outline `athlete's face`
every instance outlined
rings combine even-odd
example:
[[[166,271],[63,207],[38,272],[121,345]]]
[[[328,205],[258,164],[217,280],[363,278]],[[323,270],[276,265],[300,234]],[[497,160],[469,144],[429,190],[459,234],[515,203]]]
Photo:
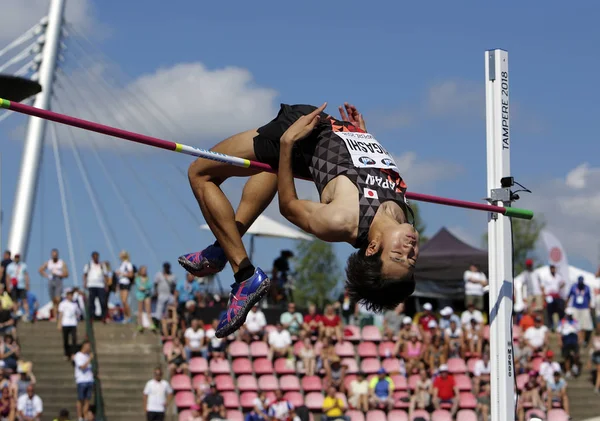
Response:
[[[382,274],[384,278],[390,278],[394,279],[403,278],[414,272],[415,265],[419,254],[419,234],[410,223],[399,224],[394,230],[388,230],[384,232],[379,243],[376,247],[370,247],[367,251],[367,255],[371,255],[381,251],[382,269]]]

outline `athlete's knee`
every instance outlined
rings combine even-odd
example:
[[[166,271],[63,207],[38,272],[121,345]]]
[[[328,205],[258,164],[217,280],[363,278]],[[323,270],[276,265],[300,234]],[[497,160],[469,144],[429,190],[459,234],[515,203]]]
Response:
[[[225,179],[221,173],[217,178],[216,172],[216,168],[213,162],[206,159],[198,158],[189,166],[188,171],[188,179],[192,185],[196,185],[201,184],[207,182],[212,182],[218,184],[222,183]]]

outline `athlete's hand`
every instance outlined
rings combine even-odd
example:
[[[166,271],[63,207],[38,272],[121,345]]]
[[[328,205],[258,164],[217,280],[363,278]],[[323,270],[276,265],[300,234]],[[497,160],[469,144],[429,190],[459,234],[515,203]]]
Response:
[[[327,105],[326,102],[309,114],[301,117],[292,124],[281,137],[281,143],[292,144],[308,136],[312,131],[320,120],[320,113],[323,112]]]
[[[342,120],[350,123],[366,132],[366,126],[365,122],[361,113],[359,113],[356,107],[346,102],[343,106],[339,106],[339,110],[340,114]]]

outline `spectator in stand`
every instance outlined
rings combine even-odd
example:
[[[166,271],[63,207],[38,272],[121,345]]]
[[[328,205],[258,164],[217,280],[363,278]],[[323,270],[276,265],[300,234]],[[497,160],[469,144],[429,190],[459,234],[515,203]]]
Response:
[[[322,408],[322,421],[335,421],[337,420],[350,421],[350,417],[344,414],[346,410],[344,400],[337,396],[337,392],[335,387],[327,387],[327,393],[323,401]]]
[[[188,301],[195,301],[200,298],[201,292],[201,288],[195,277],[192,274],[188,273],[186,275],[186,279],[178,283],[176,287],[175,293],[175,297],[178,304],[178,313],[183,314],[185,306]]]
[[[129,253],[123,249],[118,256],[121,261],[119,268],[115,273],[117,275],[120,298],[124,314],[124,323],[131,323],[131,311],[129,303],[129,294],[136,273],[134,266],[131,262]]]
[[[204,378],[202,382],[196,382],[194,391],[196,396],[196,402],[202,407],[202,402],[206,396],[210,393],[210,385],[214,383],[214,379],[212,374],[208,369],[204,374]]]
[[[372,378],[369,384],[369,402],[372,408],[392,410],[394,404],[393,393],[395,388],[393,380],[388,375],[385,369],[381,368],[377,373],[377,376]]]
[[[579,374],[579,322],[573,318],[574,309],[570,307],[565,310],[565,316],[559,323],[557,330],[559,334],[559,343],[561,347],[561,351],[564,362],[565,370],[567,378]]]
[[[369,408],[369,383],[364,372],[358,372],[356,379],[352,380],[349,387],[349,396],[348,400],[351,406],[356,409],[363,412],[367,412]]]
[[[273,302],[277,303],[286,297],[285,290],[287,286],[290,269],[289,260],[295,255],[289,250],[282,250],[280,256],[274,260],[271,279],[271,297]]]
[[[419,318],[418,323],[422,334],[428,332],[429,332],[429,323],[432,319],[437,321],[435,316],[432,312],[433,308],[430,302],[428,302],[423,305],[423,312]]]
[[[491,366],[490,357],[488,352],[484,352],[481,359],[480,359],[475,363],[473,373],[474,377],[473,379],[474,393],[478,394],[482,387],[490,382]]]
[[[470,323],[465,326],[463,338],[464,340],[463,344],[464,354],[466,356],[473,357],[482,355],[483,343],[484,340],[483,335],[483,326],[478,323],[476,319],[471,319]]]
[[[353,324],[353,317],[355,310],[355,303],[351,299],[348,292],[347,288],[345,288],[343,294],[339,297],[338,301],[333,304],[335,310],[341,317],[344,324]]]
[[[190,408],[190,414],[187,420],[182,420],[185,421],[203,421],[202,414],[202,410],[201,406],[197,404],[193,404]]]
[[[250,341],[255,338],[261,340],[262,340],[265,334],[265,328],[267,324],[265,315],[257,304],[252,309],[248,314],[246,318],[244,326],[246,331],[250,337]]]
[[[440,312],[441,317],[439,321],[439,327],[444,331],[450,327],[451,321],[454,321],[458,327],[461,327],[461,317],[455,314],[452,308],[446,305]]]
[[[554,355],[553,351],[549,350],[544,354],[544,361],[540,365],[539,374],[544,383],[548,383],[552,378],[555,372],[561,372],[561,367],[559,363],[553,359]]]
[[[442,404],[451,404],[451,415],[454,417],[458,408],[458,403],[459,391],[457,387],[453,376],[449,374],[447,365],[442,365],[439,369],[439,375],[433,380],[433,404],[436,409],[440,409]]]
[[[167,359],[170,377],[172,377],[177,374],[188,374],[188,365],[186,361],[186,352],[181,340],[178,336],[174,336],[172,347]]]
[[[9,335],[6,335],[3,340],[1,351],[1,358],[5,368],[10,369],[13,374],[17,371],[18,363],[20,356],[20,348],[16,341]]]
[[[190,327],[186,329],[184,333],[185,343],[185,347],[186,357],[188,361],[193,357],[200,356],[204,356],[205,342],[205,331],[202,329],[200,320],[196,319],[193,319]]]
[[[89,341],[84,341],[79,352],[76,353],[73,359],[75,370],[75,378],[77,389],[77,408],[78,420],[81,421],[89,419],[89,408],[94,385],[94,375],[92,369],[92,362],[94,358]]]
[[[53,313],[52,317],[57,317],[58,304],[60,303],[63,291],[63,285],[64,281],[69,275],[67,264],[63,260],[59,258],[59,253],[57,249],[52,249],[51,254],[51,258],[39,268],[39,274],[44,278],[48,279],[48,286],[49,296],[53,303]]]
[[[402,321],[401,329],[397,333],[397,340],[394,347],[393,354],[395,356],[400,356],[406,342],[410,340],[412,333],[417,333],[418,329],[412,324],[412,320],[409,316],[405,316]]]
[[[292,341],[290,333],[285,329],[284,329],[282,324],[279,321],[276,325],[276,329],[270,332],[268,336],[269,354],[269,358],[273,359],[282,358],[286,358],[292,351]]]
[[[561,293],[566,283],[562,276],[558,273],[555,265],[551,264],[549,266],[550,272],[549,274],[541,278],[542,293],[547,304],[546,311],[547,309],[547,321],[546,325],[553,330],[555,326],[554,315],[558,315],[558,321],[564,317],[564,307],[565,309],[564,301],[561,296]]]
[[[154,317],[158,320],[163,319],[168,306],[175,301],[174,296],[176,285],[176,279],[171,270],[171,266],[169,262],[165,262],[163,265],[163,270],[155,274],[154,283],[154,292],[157,297]]]
[[[4,308],[11,309],[15,308],[14,307],[14,303],[10,295],[6,290],[4,284],[0,284],[0,302]]]
[[[329,387],[333,387],[343,393],[345,392],[344,381],[346,376],[347,366],[341,363],[341,358],[337,355],[333,355],[329,360],[327,365],[325,365],[325,376],[323,381],[325,390]]]
[[[342,322],[340,318],[335,312],[332,305],[326,305],[325,307],[324,314],[321,318],[321,325],[320,338],[328,337],[333,339],[337,339],[339,340],[343,339],[343,327]]]
[[[425,332],[423,336],[423,341],[425,345],[426,345],[430,344],[433,340],[434,338],[438,337],[442,337],[442,331],[439,326],[436,320],[431,320],[428,324],[428,332]]]
[[[36,321],[37,312],[39,308],[39,303],[35,294],[30,291],[27,291],[26,296],[27,307],[29,312],[27,314],[27,318],[31,323]],[[21,309],[25,314],[25,309],[23,305]]]
[[[444,332],[444,337],[447,343],[448,347],[448,356],[449,358],[462,356],[463,352],[462,352],[464,340],[464,334],[462,328],[457,325],[456,321],[451,321],[449,327]]]
[[[28,269],[26,263],[22,262],[20,258],[20,254],[15,254],[14,259],[6,268],[6,272],[12,288],[11,293],[12,291],[11,297],[14,303],[17,304],[17,310],[19,303],[23,305],[25,312],[25,320],[29,319],[28,318],[29,311],[27,299],[27,291],[29,291],[30,285],[30,279]]]
[[[160,367],[156,367],[154,371],[154,377],[146,383],[143,391],[144,403],[144,407],[146,411],[146,417],[147,421],[164,421],[166,412],[169,407],[173,397],[173,390],[167,381],[162,378],[162,370]]]
[[[409,419],[413,419],[412,415],[415,409],[427,409],[430,407],[431,403],[432,388],[433,384],[429,374],[426,369],[419,369],[419,377],[415,385],[415,389],[413,394],[410,399],[409,410]]]
[[[387,338],[391,340],[395,337],[397,333],[401,328],[403,320],[405,316],[404,312],[405,308],[404,303],[399,303],[394,310],[388,310],[384,313],[383,324],[383,333]]]
[[[19,397],[23,395],[27,394],[28,387],[36,384],[36,379],[32,371],[32,367],[31,363],[23,363],[18,366],[17,372],[20,376],[16,383],[15,388],[15,396]]]
[[[299,361],[303,370],[299,370],[299,373],[303,371],[305,376],[310,376],[315,375],[316,369],[316,352],[312,343],[310,337],[304,337],[303,341],[303,345],[298,353]]]
[[[522,333],[525,333],[529,328],[534,326],[535,324],[535,315],[533,310],[531,306],[527,307],[526,306],[524,313],[521,318],[518,324],[520,328]]]
[[[279,388],[275,392],[275,400],[269,405],[268,410],[269,421],[300,421],[300,418],[296,415],[294,407],[290,402],[283,398],[283,393]]]
[[[62,331],[64,353],[66,361],[71,361],[71,358],[77,346],[77,325],[81,315],[81,311],[77,303],[73,302],[73,291],[67,288],[65,297],[58,306],[58,318],[57,329]]]
[[[315,350],[319,359],[317,363],[317,372],[322,368],[327,368],[331,361],[332,361],[339,357],[336,352],[333,342],[330,338],[324,338],[323,341],[320,341],[315,344]]]
[[[29,385],[25,394],[19,396],[17,403],[17,408],[19,419],[22,421],[41,421],[43,412],[43,401],[39,396],[35,394],[35,389],[33,385]]]
[[[12,316],[12,305],[6,307],[6,303],[4,300],[0,300],[0,336],[11,335],[14,339],[16,336],[15,321]]]
[[[253,408],[246,416],[245,421],[269,421],[269,417],[267,412],[269,406],[269,402],[264,391],[258,391],[258,395],[253,402]]]
[[[183,314],[181,314],[180,320],[181,324],[180,328],[184,331],[191,326],[192,321],[195,319],[201,319],[204,313],[202,309],[197,304],[197,302],[193,300],[189,300],[184,306]]]
[[[225,352],[227,347],[227,343],[226,339],[216,337],[216,331],[218,327],[219,321],[218,319],[213,319],[211,326],[211,328],[206,331],[206,340],[208,343],[208,359],[225,359]]]
[[[447,362],[448,354],[448,348],[446,344],[445,345],[441,336],[435,336],[432,340],[430,344],[428,344],[424,359],[427,364],[433,371],[439,367]]]
[[[110,319],[109,310],[108,306],[109,302],[113,303],[116,299],[118,281],[115,273],[112,269],[112,264],[108,261],[104,261],[103,264],[106,271],[107,283],[105,291],[106,295],[105,304],[107,305],[104,309],[105,318],[104,320],[108,322]]]
[[[317,313],[316,305],[310,303],[308,306],[308,313],[304,317],[303,329],[306,335],[311,336],[318,336],[320,331],[321,327],[322,316]]]
[[[457,323],[458,328],[463,327],[468,325],[472,319],[476,319],[479,324],[484,324],[484,319],[483,314],[480,310],[476,309],[474,303],[467,303],[467,309],[461,315],[461,323]]]
[[[530,349],[532,353],[542,352],[546,350],[549,342],[548,328],[543,325],[543,321],[541,316],[536,316],[534,320],[535,323],[534,326],[529,328],[524,334],[525,345]]]
[[[549,411],[553,408],[553,402],[559,403],[566,413],[570,415],[569,399],[567,392],[567,384],[566,380],[561,377],[561,371],[555,371],[551,379],[547,383],[547,395],[546,410]]]
[[[525,421],[525,417],[526,411],[530,408],[535,408],[545,410],[545,406],[542,400],[540,387],[537,383],[536,378],[536,374],[534,371],[525,384],[520,394],[517,407],[518,421]]]
[[[104,312],[107,307],[106,302],[107,298],[108,280],[107,271],[103,263],[99,259],[99,253],[95,251],[91,254],[91,261],[85,265],[83,273],[83,287],[88,290],[88,316],[92,321],[96,315],[96,299],[98,299],[101,311],[100,320],[105,320],[105,316]]]
[[[223,420],[226,419],[226,413],[225,409],[224,400],[220,393],[218,391],[215,383],[211,383],[209,391],[204,398],[202,402],[202,409],[203,407],[202,416],[204,421],[209,421],[215,419],[219,419]]]
[[[488,382],[482,386],[481,390],[477,396],[477,404],[476,409],[477,413],[481,415],[482,421],[489,421],[489,416],[491,404],[491,386]]]
[[[592,317],[593,305],[590,287],[585,284],[583,276],[579,276],[577,283],[571,287],[567,299],[567,306],[570,300],[570,305],[573,310],[573,317],[578,323],[580,331],[579,335],[580,335],[579,341],[582,346],[586,348],[593,330],[593,324]]]
[[[15,397],[11,393],[10,387],[3,387],[1,392],[0,401],[0,419],[3,421],[14,421],[16,414],[16,401]]]
[[[144,315],[145,313],[147,321],[151,326],[151,330],[156,332],[156,327],[152,319],[151,306],[151,300],[153,292],[152,284],[148,275],[146,266],[141,266],[135,278],[135,296],[138,303],[138,331],[142,333],[145,331]]]
[[[162,335],[168,339],[175,338],[177,333],[179,320],[176,307],[173,301],[173,304],[168,304],[161,320],[162,331]]]
[[[472,264],[469,269],[470,270],[465,271],[463,278],[465,283],[465,304],[467,308],[470,303],[474,304],[475,308],[481,311],[484,309],[484,289],[488,284],[487,277],[476,264]]]
[[[595,371],[595,384],[594,388],[596,393],[600,393],[600,322],[596,326],[594,333],[591,339],[590,359],[588,361],[588,369]]]
[[[542,311],[544,307],[544,300],[541,282],[539,276],[534,272],[532,259],[527,259],[525,262],[525,267],[523,284],[524,294],[527,298],[527,308],[534,312]]]
[[[295,303],[291,302],[287,304],[287,311],[281,314],[280,318],[280,322],[287,331],[293,336],[298,336],[301,331],[303,323],[303,317],[301,313],[296,310]]]
[[[420,341],[416,332],[412,332],[409,341],[405,342],[402,351],[401,355],[405,362],[406,366],[406,371],[409,375],[413,373],[417,368],[418,364],[421,360],[425,350],[424,344]]]
[[[0,284],[4,284],[5,288],[8,287],[7,283],[6,270],[7,266],[12,262],[11,256],[11,252],[7,250],[3,253],[3,258],[0,264]]]

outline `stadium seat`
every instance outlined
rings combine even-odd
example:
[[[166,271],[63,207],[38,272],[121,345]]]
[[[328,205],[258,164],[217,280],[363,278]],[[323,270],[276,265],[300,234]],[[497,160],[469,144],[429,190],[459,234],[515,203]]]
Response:
[[[302,389],[306,392],[318,391],[322,391],[322,387],[323,389],[321,378],[318,376],[304,376],[301,380]]]
[[[275,392],[271,391],[267,391],[265,392],[266,400],[269,402],[275,402],[276,400]]]
[[[195,404],[195,398],[194,394],[190,391],[180,391],[182,392],[178,392],[175,396],[175,403],[178,409],[188,409],[193,405]]]
[[[358,356],[361,358],[376,358],[378,357],[378,353],[377,346],[374,342],[362,342],[358,344],[357,349]]]
[[[490,336],[490,326],[488,325],[484,325],[483,328],[483,336],[485,340],[485,341],[489,342]]]
[[[525,418],[528,420],[532,418],[532,417],[536,417],[543,420],[546,420],[546,416],[544,412],[544,411],[537,409],[531,409],[526,412]]]
[[[361,336],[359,327],[352,325],[347,325],[345,326],[344,327],[344,336],[345,340],[347,340],[351,342],[358,342],[361,340]]]
[[[206,359],[199,357],[195,357],[190,360],[189,365],[189,369],[192,374],[203,374],[207,371],[208,367],[208,363]]]
[[[350,386],[352,382],[352,381],[357,379],[357,376],[353,374],[350,374],[345,376],[343,382],[345,390],[350,390]]]
[[[192,384],[193,388],[196,389],[201,386],[207,383],[206,380],[206,378],[204,374],[198,374],[193,377]]]
[[[295,375],[283,375],[279,381],[279,385],[280,389],[284,392],[291,391],[301,391],[299,378]]]
[[[296,374],[296,369],[294,360],[289,360],[286,358],[279,358],[275,360],[274,367],[275,371],[278,375],[291,374]]]
[[[168,341],[163,344],[163,354],[167,357],[169,357],[173,347],[173,343],[172,341]]]
[[[252,375],[247,374],[245,375],[241,375],[237,377],[237,385],[240,392],[253,391],[258,390],[258,384],[256,378]]]
[[[382,367],[390,374],[395,374],[400,372],[401,368],[399,360],[396,358],[387,358],[382,361]]]
[[[537,357],[532,360],[532,370],[533,370],[539,373],[540,367],[543,361],[543,359],[539,357]]]
[[[265,342],[261,341],[255,341],[250,344],[250,355],[254,358],[266,358],[268,355],[268,350],[269,352],[268,346]]]
[[[236,374],[237,375],[248,374],[252,374],[253,370],[252,369],[252,364],[248,358],[238,358],[232,361],[232,372]]]
[[[516,382],[518,390],[520,391],[522,390],[529,379],[529,375],[526,373],[521,374],[517,375]]]
[[[426,421],[430,421],[430,417],[429,413],[425,410],[421,409],[416,409],[415,411],[414,409],[412,416],[411,416],[409,421],[413,421],[417,418],[422,418]]]
[[[472,383],[471,379],[468,375],[464,374],[455,374],[454,377],[456,385],[460,391],[465,391],[470,392],[472,389]]]
[[[395,409],[388,412],[387,420],[390,421],[408,421],[408,415],[406,411],[400,410]]]
[[[227,350],[229,355],[234,358],[244,357],[248,357],[250,354],[248,345],[244,342],[235,340],[237,341],[230,342],[228,349]]]
[[[470,358],[467,362],[467,368],[468,372],[472,375],[474,375],[475,366],[478,360],[480,359],[476,358]]]
[[[350,421],[365,421],[365,417],[363,412],[356,410],[348,410],[345,415],[347,415],[350,419]]]
[[[462,374],[467,372],[467,367],[465,361],[461,358],[449,358],[447,362],[448,369],[449,373],[454,374]]]
[[[392,380],[394,383],[395,390],[400,391],[404,391],[408,390],[408,383],[406,377],[400,374],[396,374],[390,376]]]
[[[283,397],[288,401],[295,407],[299,407],[304,405],[304,399],[301,393],[292,391],[290,392],[285,393]],[[272,402],[273,400],[274,399],[269,400]],[[313,392],[311,393],[315,393],[317,392]],[[319,409],[321,409],[320,406]]]
[[[214,381],[217,387],[217,390],[221,392],[224,391],[234,391],[235,389],[235,384],[233,378],[228,374],[222,374],[224,375],[219,375],[215,376]]]
[[[323,394],[320,392],[310,392],[305,395],[305,405],[312,411],[320,411],[322,408],[322,406],[324,398]],[[292,393],[294,392],[290,392],[288,393]]]
[[[410,405],[410,397],[407,390],[404,391],[394,391],[393,395],[394,401],[394,408],[399,409],[408,409]]]
[[[180,412],[179,411],[178,420],[181,421],[187,421],[191,418],[192,414],[192,411],[190,410],[184,410]]]
[[[462,409],[457,412],[456,421],[478,421],[478,417],[475,411],[468,409]]]
[[[521,330],[520,326],[513,324],[513,330],[512,335],[513,333],[513,338],[518,340],[521,336],[522,333]]]
[[[182,374],[175,374],[171,379],[171,386],[175,393],[179,391],[189,391],[192,389],[192,385],[190,377],[186,375]]]
[[[366,421],[387,421],[387,418],[385,412],[381,410],[369,410],[366,415]]]
[[[226,392],[222,392],[221,395],[223,397],[224,405],[226,409],[238,409],[240,405],[239,399],[237,393],[232,391],[228,391]]]
[[[366,358],[361,361],[361,371],[365,373],[366,374],[370,374],[377,373],[377,372],[381,367],[381,365],[379,359],[373,358]]]
[[[410,375],[408,379],[408,386],[409,390],[413,391],[416,389],[416,385],[419,379],[420,378],[418,374],[412,374],[414,375]]]
[[[452,417],[450,412],[447,410],[441,409],[439,409],[434,411],[431,415],[431,421],[452,421]]]
[[[462,409],[475,409],[477,405],[477,402],[475,396],[470,392],[460,392],[459,399],[459,407]]]
[[[341,362],[341,363],[347,367],[347,374],[354,374],[358,373],[358,365],[355,359],[353,358],[343,358]]]
[[[265,358],[258,358],[254,360],[253,365],[254,371],[257,375],[268,374],[273,374],[274,370],[272,362],[269,359]]]
[[[244,417],[243,413],[238,410],[227,410],[227,420],[230,421],[244,421]]]
[[[276,326],[272,325],[266,325],[264,329],[267,336],[268,336],[269,333],[276,330]]]
[[[274,391],[280,388],[277,379],[274,375],[270,374],[266,374],[268,375],[263,375],[258,378],[258,384],[259,390],[266,391]]]
[[[342,341],[344,342],[338,342],[335,346],[335,352],[340,358],[353,357],[355,356],[354,347],[351,342],[347,341]],[[360,343],[359,346],[360,348]]]
[[[381,333],[378,327],[376,326],[364,326],[362,329],[361,336],[363,341],[381,342],[382,338]]]
[[[547,414],[547,421],[568,421],[569,417],[567,413],[562,409],[551,409]]]
[[[337,398],[342,400],[345,408],[349,407],[348,406],[348,402],[345,394],[341,392],[337,392],[336,395]]]
[[[379,344],[378,351],[380,358],[385,358],[392,357],[393,355],[394,350],[395,346],[394,342],[393,342],[385,341],[387,342],[382,342]]]
[[[240,405],[244,410],[250,409],[254,407],[254,401],[257,397],[258,396],[256,392],[257,389],[253,389],[256,391],[247,391],[240,394]]]
[[[231,368],[229,363],[227,360],[221,359],[215,360],[217,359],[212,359],[210,362],[209,367],[210,371],[215,375],[222,374],[228,374],[231,372]]]

